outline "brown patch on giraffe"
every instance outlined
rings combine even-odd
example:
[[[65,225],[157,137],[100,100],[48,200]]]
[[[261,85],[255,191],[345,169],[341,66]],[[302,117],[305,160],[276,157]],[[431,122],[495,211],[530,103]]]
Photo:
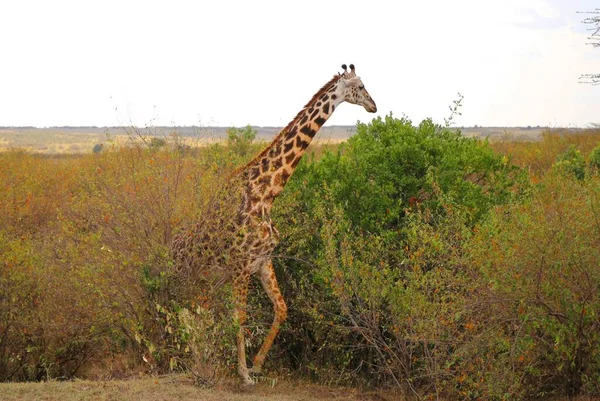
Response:
[[[282,162],[283,157],[280,157],[272,161],[272,167],[274,170],[278,170],[282,166],[283,162],[283,160]]]
[[[264,179],[261,181],[259,185],[260,193],[264,195],[267,191],[271,185],[271,175],[265,175]]]
[[[269,183],[271,178],[269,174],[263,174],[257,181],[258,184],[265,184]]]
[[[284,169],[281,174],[283,184],[285,184],[288,180],[291,174],[286,170]]]
[[[325,114],[328,114],[329,112],[329,103],[325,103],[323,106],[323,108],[322,108]]]
[[[288,164],[288,165],[293,162],[294,159],[296,155],[295,153],[292,153],[286,156],[286,164]]]
[[[300,121],[300,123],[301,125],[306,123],[308,119],[308,117],[309,116],[305,115],[304,116]]]
[[[315,136],[316,132],[313,128],[308,125],[301,127],[300,132],[301,132],[308,136],[312,138]]]
[[[297,128],[298,127],[294,126],[287,132],[286,132],[285,136],[285,140],[288,141],[296,136],[297,132]]]
[[[250,170],[249,178],[252,180],[254,180],[259,177],[260,171],[260,170],[258,166],[254,167],[253,166]]]
[[[276,145],[274,147],[273,146],[269,152],[269,156],[271,157],[275,157],[279,155],[281,153],[282,141],[278,141]]]
[[[292,140],[289,142],[285,143],[284,148],[284,153],[286,154],[293,148],[294,144],[293,140]]]
[[[273,179],[273,185],[276,186],[281,186],[282,184],[282,175],[283,174],[279,173],[278,174],[277,173]]]
[[[317,117],[315,120],[315,123],[320,127],[324,124],[326,120],[325,119],[321,117]]]
[[[296,139],[296,146],[302,149],[306,149],[308,147],[309,143],[305,141],[299,136],[297,136]]]
[[[313,120],[315,119],[316,115],[318,115],[319,111],[320,111],[319,109],[315,109],[315,111],[311,114],[310,119]]]
[[[269,158],[265,157],[261,160],[262,171],[263,173],[268,172],[270,164]]]
[[[300,157],[296,158],[292,163],[291,166],[294,170],[300,161],[302,157]]]

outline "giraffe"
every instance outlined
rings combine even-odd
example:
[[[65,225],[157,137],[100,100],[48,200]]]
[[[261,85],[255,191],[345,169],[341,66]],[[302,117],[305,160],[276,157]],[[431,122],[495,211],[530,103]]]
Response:
[[[350,72],[345,64],[341,66],[344,72],[334,75],[311,99],[294,118],[274,139],[269,145],[250,162],[232,173],[228,190],[235,189],[240,195],[240,202],[236,209],[234,221],[218,227],[222,230],[235,232],[229,244],[228,256],[215,256],[209,264],[219,269],[225,270],[232,283],[234,304],[234,317],[238,325],[236,338],[238,362],[238,373],[245,384],[254,384],[250,374],[259,374],[267,354],[287,315],[287,307],[277,283],[271,258],[271,254],[279,240],[279,234],[269,217],[274,200],[282,191],[316,133],[341,103],[346,102],[363,106],[370,113],[378,111],[375,103],[356,74],[354,65],[350,64]],[[274,314],[273,321],[260,349],[254,358],[252,368],[248,369],[246,360],[244,326],[247,317],[246,308],[250,275],[259,275],[263,288],[273,304]],[[199,269],[207,267],[200,254],[207,251],[207,246],[201,243],[213,234],[202,231],[202,223],[198,222],[175,237],[172,244],[172,253],[177,263]]]

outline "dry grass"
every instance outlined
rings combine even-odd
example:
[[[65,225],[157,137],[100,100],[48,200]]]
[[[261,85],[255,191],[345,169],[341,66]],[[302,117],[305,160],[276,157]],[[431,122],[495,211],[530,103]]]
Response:
[[[101,144],[105,146],[111,144],[122,145],[140,139],[135,131],[127,132],[120,130],[116,134],[112,132],[77,132],[72,129],[68,132],[43,129],[26,129],[10,130],[0,130],[0,152],[18,149],[37,154],[52,155],[66,155],[89,154],[93,152],[94,146]],[[192,147],[197,147],[220,141],[221,139],[210,137],[184,137],[178,139],[178,143]],[[143,130],[139,133],[148,137],[148,133]],[[158,138],[166,138],[166,136],[157,135]]]
[[[533,178],[539,177],[549,170],[556,161],[558,157],[568,149],[572,145],[583,153],[585,158],[594,148],[600,144],[600,130],[596,129],[591,129],[575,133],[572,133],[566,130],[556,130],[543,132],[538,140],[532,141],[515,140],[513,136],[508,136],[491,142],[492,148],[498,153],[510,156],[513,163],[528,170],[531,174]]]
[[[211,389],[203,389],[193,385],[192,380],[182,374],[156,378],[149,377],[130,380],[94,381],[80,380],[64,382],[16,383],[0,384],[0,399],[6,401],[26,400],[63,401],[96,400],[126,401],[133,400],[156,401],[172,400],[193,401],[246,401],[255,400],[278,401],[355,400],[399,401],[407,400],[396,393],[378,392],[364,392],[351,388],[331,387],[300,383],[286,382],[270,383],[264,382],[251,387],[240,386],[236,381],[227,382]]]
[[[8,383],[0,384],[0,400],[7,401],[130,401],[134,400],[147,401],[252,401],[256,400],[273,401],[324,401],[328,400],[365,401],[411,401],[417,399],[413,397],[406,397],[395,391],[362,391],[355,388],[326,386],[295,382],[260,383],[251,387],[242,386],[234,379],[210,389],[204,389],[194,385],[189,377],[182,375],[172,375],[163,377],[146,377],[138,379],[101,381],[80,380],[63,382],[54,381],[37,383]],[[553,401],[585,401],[600,400],[594,397],[547,398]]]
[[[37,153],[48,154],[66,154],[91,153],[93,148],[96,144],[108,142],[106,133],[87,133],[81,132],[69,133],[50,130],[20,129],[18,130],[0,130],[0,150],[5,151],[12,148],[17,148]]]

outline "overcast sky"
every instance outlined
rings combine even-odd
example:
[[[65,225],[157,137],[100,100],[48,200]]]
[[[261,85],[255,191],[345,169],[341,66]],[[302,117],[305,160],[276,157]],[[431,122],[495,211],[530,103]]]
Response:
[[[600,73],[600,51],[586,44],[586,28],[578,11],[594,10],[600,3],[590,0],[517,0],[311,1],[214,0],[210,1],[50,1],[0,1],[0,126],[124,125],[285,125],[343,63],[353,64],[378,106],[378,114],[406,115],[415,122],[430,116],[440,123],[449,115],[448,107],[460,91],[464,96],[462,115],[456,119],[457,125],[514,126],[581,126],[600,121],[600,87],[577,83],[581,73]],[[343,104],[326,124],[353,124],[358,120],[367,121],[374,117],[358,106]]]

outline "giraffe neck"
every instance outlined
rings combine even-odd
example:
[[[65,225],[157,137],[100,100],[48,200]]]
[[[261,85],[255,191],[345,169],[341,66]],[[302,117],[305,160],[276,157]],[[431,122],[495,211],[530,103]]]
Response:
[[[245,167],[249,181],[250,199],[249,209],[257,209],[259,203],[261,208],[266,206],[269,210],[275,197],[280,194],[311,142],[322,125],[326,122],[343,99],[340,89],[339,77],[336,76],[318,91],[290,123],[274,138],[273,142]]]

